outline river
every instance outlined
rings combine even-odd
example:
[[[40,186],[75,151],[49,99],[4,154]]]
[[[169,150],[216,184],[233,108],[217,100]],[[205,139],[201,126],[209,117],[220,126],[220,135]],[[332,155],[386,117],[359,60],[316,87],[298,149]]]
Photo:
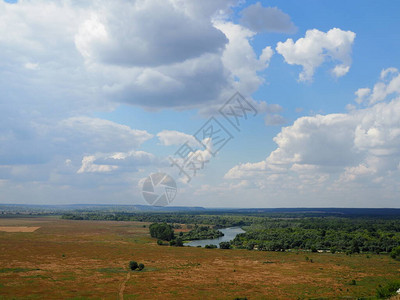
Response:
[[[205,247],[203,246],[208,245],[212,244],[218,246],[219,248],[219,243],[233,240],[236,236],[237,234],[244,233],[245,231],[239,227],[231,227],[229,228],[219,229],[223,234],[224,232],[224,236],[214,239],[196,240],[183,244],[186,246],[190,246],[195,247],[200,246]]]

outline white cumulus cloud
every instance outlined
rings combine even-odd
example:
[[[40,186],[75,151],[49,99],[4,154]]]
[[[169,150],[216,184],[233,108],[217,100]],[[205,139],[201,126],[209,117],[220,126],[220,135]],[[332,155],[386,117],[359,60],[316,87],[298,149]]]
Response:
[[[344,76],[349,71],[351,63],[351,53],[352,47],[356,34],[351,31],[344,31],[338,28],[334,28],[325,33],[316,29],[308,30],[307,31],[304,38],[300,38],[295,43],[292,39],[288,39],[284,42],[278,42],[276,49],[278,53],[282,55],[287,63],[293,65],[299,65],[303,67],[303,69],[299,76],[299,81],[308,81],[312,80],[315,70],[327,60],[332,60],[339,63],[332,69],[332,73],[337,77]]]

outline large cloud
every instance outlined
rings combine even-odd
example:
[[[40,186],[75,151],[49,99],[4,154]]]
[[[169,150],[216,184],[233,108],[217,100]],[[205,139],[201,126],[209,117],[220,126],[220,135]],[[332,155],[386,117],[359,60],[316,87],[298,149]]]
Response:
[[[299,76],[299,81],[308,81],[312,80],[316,68],[329,59],[340,62],[332,69],[333,75],[337,77],[343,76],[349,71],[351,63],[351,50],[355,37],[355,33],[350,31],[344,31],[338,28],[334,28],[325,33],[316,29],[310,30],[307,31],[305,37],[299,39],[295,42],[291,39],[289,39],[285,42],[278,42],[276,49],[278,53],[282,55],[287,63],[293,65],[301,65],[303,69]]]
[[[384,189],[399,186],[394,183],[400,179],[399,165],[400,161],[400,104],[399,91],[396,97],[387,99],[366,108],[355,109],[345,114],[336,114],[320,115],[299,118],[290,126],[283,128],[274,139],[278,147],[264,161],[253,163],[240,164],[232,168],[226,173],[225,178],[230,179],[249,180],[260,187],[271,189],[271,185],[281,190],[282,194],[286,193],[285,188],[298,191],[308,189],[310,198],[317,198],[317,193],[348,190],[342,196],[348,200],[352,197],[357,198],[361,195],[365,196],[366,191],[372,189],[388,198],[394,198],[397,193],[387,194]],[[388,85],[396,81],[396,76]]]
[[[75,42],[78,49],[87,60],[96,62],[126,66],[139,66],[147,67],[171,64],[184,61],[188,59],[197,57],[205,53],[214,53],[220,51],[228,43],[224,34],[211,25],[210,16],[201,18],[188,15],[186,11],[172,1],[158,0],[151,1],[136,1],[132,2],[120,1],[113,1],[100,6],[88,19],[82,23],[75,37]]]
[[[226,21],[230,10],[239,1],[191,1],[173,0],[125,1],[119,0],[111,2],[103,1],[35,1],[22,0],[15,4],[0,2],[0,11],[2,15],[0,30],[0,57],[2,69],[1,74],[5,79],[1,88],[6,92],[13,89],[13,97],[23,99],[28,95],[43,104],[58,101],[59,110],[81,110],[97,108],[110,108],[118,103],[128,103],[151,109],[168,108],[186,109],[200,106],[205,103],[216,103],[226,100],[236,88],[248,97],[265,81],[258,73],[267,67],[272,51],[269,47],[265,48],[261,56],[257,57],[248,41],[257,33]]]

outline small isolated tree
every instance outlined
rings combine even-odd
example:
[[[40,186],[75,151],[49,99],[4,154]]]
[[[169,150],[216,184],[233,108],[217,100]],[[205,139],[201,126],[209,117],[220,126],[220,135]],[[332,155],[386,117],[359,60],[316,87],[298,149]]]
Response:
[[[130,269],[132,270],[136,270],[138,267],[138,263],[135,261],[130,261],[129,266]]]
[[[145,266],[143,265],[145,264],[141,263],[138,265],[138,271],[139,271],[143,270]]]
[[[163,241],[159,239],[157,241],[158,246],[159,245],[163,245]]]

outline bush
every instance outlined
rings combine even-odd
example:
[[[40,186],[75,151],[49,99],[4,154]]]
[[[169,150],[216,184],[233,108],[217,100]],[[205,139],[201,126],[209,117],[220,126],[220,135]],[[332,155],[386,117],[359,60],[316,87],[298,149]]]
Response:
[[[384,286],[379,286],[376,291],[376,294],[377,298],[382,299],[386,299],[391,297],[392,296],[396,295],[397,290],[400,288],[400,281],[393,281],[395,282],[390,282]]]
[[[390,256],[394,259],[395,259],[399,260],[400,258],[400,246],[398,247],[393,248],[390,254]]]
[[[311,252],[317,253],[315,252],[317,252],[317,248],[313,246],[312,248],[311,246]]]
[[[205,248],[210,249],[218,248],[216,247],[218,246],[211,244],[207,245],[205,245]]]
[[[181,238],[177,238],[170,241],[170,246],[182,247],[183,246],[183,242]]]
[[[219,242],[220,249],[230,249],[231,247],[231,246],[230,242],[221,242],[220,244]]]
[[[356,280],[353,279],[349,284],[350,285],[356,285]]]
[[[132,270],[136,270],[138,267],[138,263],[135,261],[130,261],[129,266],[130,269]]]
[[[181,238],[177,238],[176,241],[176,246],[178,247],[182,247],[183,246],[183,242]]]
[[[141,263],[138,265],[138,271],[139,271],[143,270],[145,266],[143,265],[145,264]]]

